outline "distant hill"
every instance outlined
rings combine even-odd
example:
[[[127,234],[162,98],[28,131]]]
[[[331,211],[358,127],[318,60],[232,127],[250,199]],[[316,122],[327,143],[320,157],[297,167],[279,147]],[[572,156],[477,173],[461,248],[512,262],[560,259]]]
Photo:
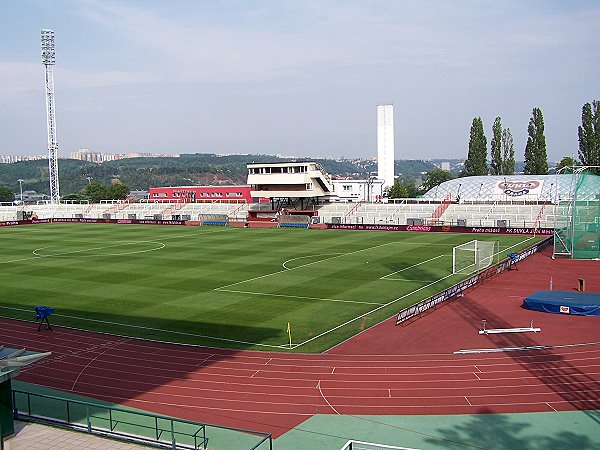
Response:
[[[133,190],[147,190],[151,187],[165,186],[245,184],[247,175],[246,163],[255,162],[281,162],[297,160],[309,160],[319,162],[328,173],[334,176],[361,179],[377,172],[377,162],[372,160],[350,160],[281,158],[269,155],[230,155],[224,156],[213,154],[183,154],[177,158],[133,158],[107,162],[100,164],[76,160],[64,159],[59,160],[59,177],[60,191],[62,195],[79,192],[88,182],[88,177],[97,182],[107,184],[116,178]],[[44,160],[28,161],[11,164],[0,164],[0,184],[7,186],[15,192],[19,191],[18,179],[23,179],[23,190],[34,190],[40,193],[48,193],[48,163]],[[422,174],[436,168],[434,161],[406,160],[395,161],[395,174],[415,179],[421,178]]]

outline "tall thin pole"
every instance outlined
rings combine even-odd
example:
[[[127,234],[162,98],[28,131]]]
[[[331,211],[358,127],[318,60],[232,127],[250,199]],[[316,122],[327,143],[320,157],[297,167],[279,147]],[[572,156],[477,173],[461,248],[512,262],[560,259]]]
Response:
[[[19,182],[20,188],[20,197],[21,205],[23,202],[23,195],[22,182],[25,180],[21,179],[16,180]]]
[[[58,164],[58,145],[56,137],[55,109],[54,102],[54,83],[53,68],[55,60],[54,31],[45,29],[41,31],[41,50],[42,62],[45,67],[46,104],[47,114],[48,150],[50,194],[50,201],[54,204],[59,203],[60,196],[59,189]]]

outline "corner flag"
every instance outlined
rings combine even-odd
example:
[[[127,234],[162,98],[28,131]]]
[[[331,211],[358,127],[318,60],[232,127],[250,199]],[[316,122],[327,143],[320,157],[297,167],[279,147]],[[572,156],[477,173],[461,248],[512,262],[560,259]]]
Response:
[[[292,347],[292,342],[291,331],[290,322],[288,322],[287,327],[287,331],[289,338],[289,344],[290,350]]]

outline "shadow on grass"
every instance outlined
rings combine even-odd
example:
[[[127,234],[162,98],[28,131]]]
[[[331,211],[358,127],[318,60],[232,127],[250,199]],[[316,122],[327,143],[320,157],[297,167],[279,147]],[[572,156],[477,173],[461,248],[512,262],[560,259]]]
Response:
[[[234,407],[238,398],[244,397],[245,387],[239,395],[231,385],[232,377],[244,384],[269,358],[258,353],[257,360],[241,361],[235,357],[239,351],[195,346],[186,346],[138,340],[134,337],[126,337],[122,326],[113,326],[110,330],[113,334],[98,334],[57,325],[55,317],[52,330],[37,331],[37,323],[27,320],[0,319],[0,343],[9,347],[52,352],[51,356],[22,370],[17,380],[58,390],[70,397],[79,395],[89,398],[91,402],[121,405],[197,422],[264,432],[273,429],[274,425],[247,411],[257,407],[258,401],[251,401],[243,407]],[[67,408],[65,402],[35,397],[31,400],[19,393],[19,409],[35,408],[34,414],[85,424],[90,408],[74,403]],[[247,442],[257,442],[256,436],[211,428],[210,446],[217,448],[253,448]],[[154,419],[115,411],[112,423],[136,434],[142,434],[142,429],[152,431]],[[282,332],[278,329],[219,325],[221,333],[236,336],[247,334],[271,340]],[[110,429],[107,409],[92,407],[95,425]],[[168,340],[168,333],[152,330],[139,330],[139,336],[147,339]],[[104,316],[104,320],[119,323],[137,320],[129,316]],[[207,323],[180,324],[185,329],[192,326],[201,331],[211,328]],[[170,424],[161,419],[160,428],[168,435]],[[69,326],[83,328],[83,324],[67,320]],[[64,315],[79,315],[77,311],[67,311]],[[141,421],[145,426],[133,426],[136,421]],[[178,428],[190,429],[185,423]],[[94,328],[87,322],[85,328]]]

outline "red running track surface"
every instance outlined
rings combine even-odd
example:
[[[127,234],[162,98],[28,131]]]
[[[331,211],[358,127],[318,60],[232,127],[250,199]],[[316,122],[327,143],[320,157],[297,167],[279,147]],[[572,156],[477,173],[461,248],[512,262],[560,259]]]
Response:
[[[322,355],[225,350],[158,343],[55,327],[53,332],[37,332],[36,324],[0,318],[0,341],[6,346],[53,352],[52,357],[24,369],[17,379],[112,402],[196,421],[270,432],[277,437],[315,414],[357,414],[366,415],[509,413],[600,408],[600,325],[598,317],[561,316],[521,309],[522,297],[535,290],[548,288],[550,275],[555,289],[574,289],[580,276],[586,278],[588,290],[600,292],[600,262],[590,261],[552,260],[546,251],[520,263],[519,270],[505,273],[408,325],[395,326],[395,319],[383,322]],[[489,328],[529,327],[531,319],[543,332],[493,335],[478,335],[484,318]],[[539,345],[552,347],[534,350],[489,353],[453,354],[458,349],[528,347]]]

